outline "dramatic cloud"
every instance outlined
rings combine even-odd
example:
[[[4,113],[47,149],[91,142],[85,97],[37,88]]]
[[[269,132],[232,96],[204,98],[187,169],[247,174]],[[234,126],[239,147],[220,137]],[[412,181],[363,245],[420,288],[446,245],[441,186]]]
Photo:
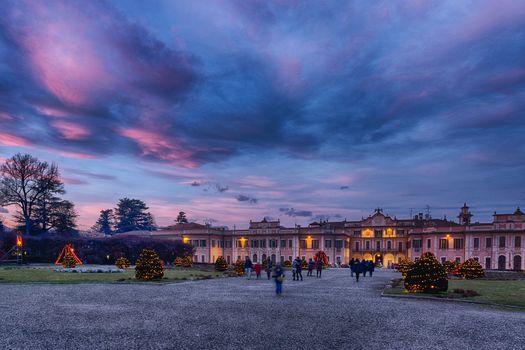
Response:
[[[297,210],[293,208],[279,208],[279,211],[285,215],[292,217],[309,217],[313,216],[313,213],[311,211],[301,210]]]
[[[27,152],[58,162],[68,183],[68,195],[83,205],[85,216],[95,203],[115,202],[121,196],[142,196],[161,203],[187,204],[203,218],[208,217],[198,205],[207,205],[213,216],[232,224],[234,214],[257,217],[279,215],[290,222],[332,212],[361,218],[378,206],[398,208],[391,212],[402,217],[428,203],[436,205],[435,215],[458,215],[450,208],[467,200],[474,202],[480,219],[489,219],[493,210],[510,210],[525,200],[521,174],[525,173],[525,39],[525,5],[520,1],[467,0],[423,1],[326,1],[313,3],[297,1],[163,1],[154,6],[146,2],[49,0],[45,2],[0,0],[0,157],[7,158],[18,152]],[[279,211],[293,207],[309,209],[295,212]],[[169,213],[164,211],[160,217],[168,222]]]

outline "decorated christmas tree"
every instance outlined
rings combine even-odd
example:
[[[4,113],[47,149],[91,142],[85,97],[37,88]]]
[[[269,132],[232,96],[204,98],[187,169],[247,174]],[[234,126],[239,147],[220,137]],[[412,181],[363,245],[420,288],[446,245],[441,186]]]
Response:
[[[115,264],[117,268],[124,269],[130,267],[130,263],[128,259],[124,257],[119,257],[121,258],[118,258]]]
[[[72,254],[68,252],[67,252],[64,257],[62,261],[62,264],[64,268],[75,268],[77,264],[76,260]]]
[[[454,269],[458,268],[458,263],[454,261],[450,261],[448,260],[443,262],[443,265],[447,274],[451,274]]]
[[[481,278],[485,276],[484,270],[479,262],[473,259],[469,259],[459,266],[459,273],[466,279],[472,279]]]
[[[183,262],[182,266],[185,267],[192,267],[193,263],[193,260],[191,256],[186,256],[183,258]]]
[[[406,274],[404,285],[407,290],[411,292],[423,292],[428,293],[446,291],[448,288],[448,282],[447,275],[444,268],[437,260],[433,254],[429,253],[425,253],[421,258],[417,259],[410,269]]]
[[[164,275],[164,270],[162,266],[161,261],[159,257],[155,251],[150,249],[143,249],[136,263],[135,271],[135,275],[136,279],[144,280],[148,280],[161,279]]]
[[[414,263],[410,259],[406,258],[404,258],[399,262],[397,270],[402,273],[402,277],[405,278],[407,273],[411,268]]]
[[[244,261],[240,259],[238,259],[235,264],[235,272],[236,272],[238,276],[240,276],[244,275]]]
[[[219,256],[216,261],[215,264],[215,270],[218,271],[224,271],[228,269],[228,265],[226,261],[223,256]]]
[[[181,267],[183,265],[184,261],[183,257],[177,256],[174,261],[174,266]]]

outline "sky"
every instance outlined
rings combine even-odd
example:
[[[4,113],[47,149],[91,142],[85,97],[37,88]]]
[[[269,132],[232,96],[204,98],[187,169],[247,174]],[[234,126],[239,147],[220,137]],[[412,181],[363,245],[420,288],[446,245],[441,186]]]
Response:
[[[19,1],[3,0],[0,7],[0,162],[21,151],[58,164],[67,190],[65,197],[75,202],[81,230],[93,225],[100,210],[114,207],[120,197],[144,199],[160,226],[171,224],[181,209],[196,222],[242,227],[265,216],[281,220],[283,225],[305,224],[321,218],[357,220],[369,215],[378,206],[387,214],[401,218],[430,209],[432,216],[454,218],[465,201],[471,206],[474,221],[489,221],[493,212],[513,212],[518,205],[525,206],[525,4],[522,0],[490,1],[477,0],[343,1],[192,1]],[[4,207],[2,215],[8,220],[14,209]]]

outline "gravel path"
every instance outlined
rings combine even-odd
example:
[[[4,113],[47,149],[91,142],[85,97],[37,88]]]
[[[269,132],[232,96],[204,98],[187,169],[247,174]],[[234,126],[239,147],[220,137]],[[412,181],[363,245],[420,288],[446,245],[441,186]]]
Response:
[[[275,297],[273,284],[266,280],[247,280],[243,278],[220,279],[164,285],[139,285],[91,284],[69,285],[0,285],[0,349],[170,349],[187,348],[196,349],[293,349],[525,349],[525,313],[494,309],[483,306],[416,300],[381,298],[380,293],[385,283],[397,274],[387,271],[377,271],[373,278],[366,277],[357,284],[349,278],[348,270],[334,269],[325,271],[322,279],[308,277],[302,282],[292,282],[288,273],[282,297]]]

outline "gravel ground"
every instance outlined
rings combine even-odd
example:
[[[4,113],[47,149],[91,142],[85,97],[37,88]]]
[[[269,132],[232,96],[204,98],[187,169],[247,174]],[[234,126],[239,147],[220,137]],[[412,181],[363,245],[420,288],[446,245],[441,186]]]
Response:
[[[387,280],[398,275],[388,271],[377,271],[373,278],[366,277],[357,284],[349,278],[348,270],[333,269],[325,271],[322,279],[308,277],[302,282],[292,282],[288,273],[284,286],[284,294],[280,297],[274,296],[274,286],[270,281],[239,278],[220,279],[160,285],[102,284],[56,285],[37,284],[29,285],[0,285],[0,349],[200,349],[311,349],[525,349],[525,313],[495,309],[484,306],[419,300],[381,298],[380,293]]]

